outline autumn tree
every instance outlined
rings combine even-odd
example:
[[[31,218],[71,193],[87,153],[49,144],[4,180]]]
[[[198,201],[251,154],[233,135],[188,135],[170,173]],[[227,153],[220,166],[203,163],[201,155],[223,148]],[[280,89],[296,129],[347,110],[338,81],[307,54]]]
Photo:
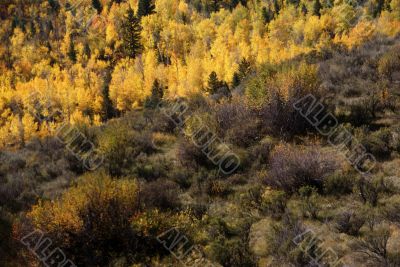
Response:
[[[126,57],[134,58],[142,51],[141,36],[141,32],[142,28],[140,24],[140,20],[136,17],[133,10],[129,8],[126,14],[121,27],[122,35],[123,51]]]

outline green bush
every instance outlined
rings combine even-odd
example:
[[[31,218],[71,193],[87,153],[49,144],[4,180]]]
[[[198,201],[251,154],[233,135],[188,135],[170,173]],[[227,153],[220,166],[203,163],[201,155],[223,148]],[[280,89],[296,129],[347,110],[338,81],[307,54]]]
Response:
[[[282,221],[273,223],[268,232],[266,237],[268,244],[268,255],[273,257],[275,264],[279,264],[291,266],[306,266],[311,263],[311,259],[306,253],[310,252],[312,248],[305,252],[302,251],[299,246],[294,243],[293,240],[305,232],[305,228],[301,222],[291,214],[288,213],[283,216]]]
[[[378,65],[378,70],[380,75],[389,80],[392,80],[392,74],[400,69],[400,45],[397,45],[383,55],[380,59]]]
[[[356,182],[356,178],[352,175],[348,173],[339,172],[335,172],[335,173],[327,177],[324,181],[324,193],[328,195],[332,195],[339,196],[343,195],[350,194],[353,192],[353,188]]]
[[[391,144],[392,144],[393,135],[390,129],[388,128],[383,128],[379,130],[374,132],[366,132],[360,141],[362,145],[366,148],[367,152],[368,152],[374,155],[375,157],[380,158],[386,158],[390,157],[392,150]]]
[[[385,218],[390,221],[396,223],[400,223],[400,196],[396,195],[394,196],[390,197],[392,198],[385,199],[384,203],[383,212],[382,212]]]
[[[378,176],[367,179],[363,177],[358,180],[357,185],[358,192],[363,202],[371,204],[373,207],[377,206],[380,198],[385,194],[390,194],[394,193],[394,186],[392,182],[386,179],[382,176]]]
[[[128,125],[122,122],[111,122],[98,137],[99,150],[104,156],[104,166],[108,173],[113,176],[120,176],[129,175],[133,164],[136,157],[142,153],[149,154],[154,153],[156,150],[153,144],[151,134],[148,132],[139,132],[134,130]]]
[[[286,193],[283,191],[276,190],[272,190],[268,187],[263,194],[262,196],[262,200],[261,207],[270,215],[274,217],[278,217],[284,213],[286,209],[288,199]]]
[[[346,234],[355,236],[358,235],[361,228],[367,220],[360,214],[358,214],[353,211],[345,211],[337,216],[335,220],[335,226],[337,230],[341,233],[346,233]]]
[[[301,202],[300,206],[304,217],[314,219],[314,220],[319,218],[318,216],[321,209],[320,202],[320,198],[317,192],[317,189],[313,187],[309,186],[304,186],[299,189],[299,193],[301,197]]]

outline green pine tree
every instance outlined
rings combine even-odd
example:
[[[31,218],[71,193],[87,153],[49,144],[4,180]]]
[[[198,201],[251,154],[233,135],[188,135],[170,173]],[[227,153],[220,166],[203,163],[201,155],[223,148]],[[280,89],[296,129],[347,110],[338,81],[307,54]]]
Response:
[[[211,95],[216,93],[217,91],[221,86],[221,81],[219,81],[218,77],[215,71],[214,71],[209,75],[208,84],[208,85],[206,89],[206,92]]]
[[[147,98],[145,103],[145,107],[150,108],[155,108],[162,100],[164,96],[164,88],[160,83],[158,79],[156,79],[153,84],[152,89],[151,96]]]
[[[322,6],[319,0],[315,0],[313,6],[313,15],[320,17],[321,15],[320,11],[322,7]]]
[[[142,28],[140,24],[140,20],[136,17],[133,10],[129,8],[127,13],[122,24],[121,31],[122,29],[122,40],[123,52],[127,57],[134,58],[142,51],[141,38],[141,32]]]
[[[139,0],[138,7],[137,16],[140,18],[144,16],[146,16],[154,13],[155,7],[155,6],[152,2],[152,0]]]
[[[306,6],[304,5],[306,4],[302,4],[301,11],[304,16],[306,16],[308,12],[308,10]]]
[[[89,58],[91,57],[91,51],[90,47],[88,43],[85,43],[83,53],[84,51],[84,55],[88,56],[86,57]]]
[[[262,15],[264,23],[264,24],[268,24],[271,20],[272,18],[270,10],[265,7],[263,7],[262,10]]]
[[[386,1],[382,0],[378,0],[377,3],[377,5],[375,9],[374,8],[373,16],[374,18],[378,17],[381,13],[384,7],[384,2]]]
[[[232,85],[233,89],[234,88],[240,85],[241,80],[239,75],[238,72],[235,72],[233,76]]]
[[[75,48],[74,42],[73,41],[71,37],[70,40],[70,41],[68,50],[67,55],[70,60],[74,63],[76,63],[77,58],[77,54]]]
[[[102,5],[100,1],[101,0],[92,0],[92,5],[97,11],[99,15],[102,11]]]
[[[250,62],[243,58],[239,65],[239,69],[238,69],[240,81],[241,80],[245,79],[250,73],[251,71],[251,66]]]
[[[278,1],[279,0],[273,0],[274,10],[276,15],[278,15],[280,11],[280,7]]]

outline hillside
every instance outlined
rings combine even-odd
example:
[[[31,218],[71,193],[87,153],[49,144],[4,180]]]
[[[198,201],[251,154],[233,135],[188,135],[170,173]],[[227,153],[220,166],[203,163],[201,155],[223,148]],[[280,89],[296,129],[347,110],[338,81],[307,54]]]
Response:
[[[115,267],[154,266],[352,266],[390,267],[400,265],[400,0],[340,1],[304,0],[154,0],[2,0],[0,7],[0,266],[111,266]]]

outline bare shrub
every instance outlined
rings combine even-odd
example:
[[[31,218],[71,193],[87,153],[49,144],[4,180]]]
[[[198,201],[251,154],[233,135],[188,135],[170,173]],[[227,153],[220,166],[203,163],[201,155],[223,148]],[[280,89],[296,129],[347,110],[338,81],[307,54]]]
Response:
[[[215,108],[216,118],[219,125],[219,134],[226,137],[227,141],[237,145],[245,147],[250,145],[256,141],[260,137],[261,131],[260,127],[260,123],[256,115],[255,111],[250,109],[245,103],[244,99],[238,97],[234,97],[231,101],[227,101],[216,105]]]
[[[380,224],[374,231],[367,232],[364,237],[357,239],[352,245],[353,249],[368,260],[363,259],[364,264],[366,261],[372,264],[369,266],[395,266],[390,264],[388,249],[388,243],[391,233],[388,225],[384,224]]]
[[[332,173],[337,167],[337,162],[332,156],[327,153],[322,152],[319,148],[315,147],[311,148],[302,148],[291,146],[280,145],[273,151],[270,162],[270,171],[264,181],[268,185],[274,188],[282,190],[288,193],[295,193],[300,187],[309,185],[314,187],[321,191],[323,187],[323,183],[326,176]]]

